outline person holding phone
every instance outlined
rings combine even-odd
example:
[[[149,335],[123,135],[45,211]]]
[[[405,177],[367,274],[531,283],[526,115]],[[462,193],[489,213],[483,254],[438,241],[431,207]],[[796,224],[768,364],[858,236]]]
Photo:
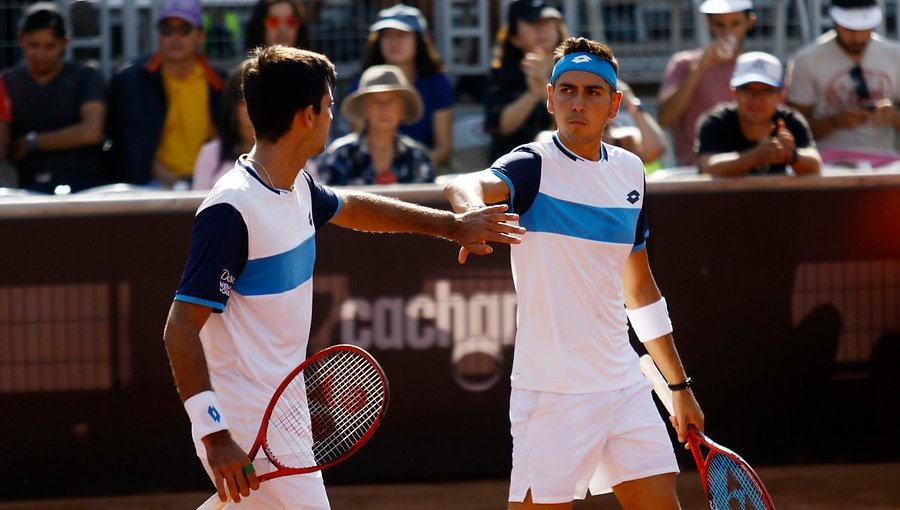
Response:
[[[883,39],[874,31],[882,23],[883,15],[875,0],[833,0],[829,13],[836,27],[801,50],[789,61],[786,75],[788,103],[806,116],[825,163],[876,167],[900,161],[895,143],[897,130],[900,126],[900,110],[896,107],[900,101],[900,44]]]

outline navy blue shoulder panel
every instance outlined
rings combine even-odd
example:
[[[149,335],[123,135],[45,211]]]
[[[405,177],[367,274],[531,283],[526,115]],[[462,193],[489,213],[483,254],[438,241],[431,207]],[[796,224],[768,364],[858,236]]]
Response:
[[[248,230],[241,214],[231,204],[223,203],[210,206],[199,213],[194,219],[188,258],[175,299],[211,307],[216,313],[224,310],[233,284],[243,270],[248,260]]]
[[[528,211],[537,196],[540,186],[542,162],[541,155],[533,149],[526,146],[520,146],[513,151],[501,157],[491,166],[491,170],[499,177],[506,182],[510,190],[510,205],[511,211],[521,215]]]
[[[329,187],[316,182],[309,173],[304,170],[302,174],[306,180],[310,191],[312,212],[314,224],[317,230],[322,226],[330,221],[337,213],[341,205],[341,201],[333,189]]]

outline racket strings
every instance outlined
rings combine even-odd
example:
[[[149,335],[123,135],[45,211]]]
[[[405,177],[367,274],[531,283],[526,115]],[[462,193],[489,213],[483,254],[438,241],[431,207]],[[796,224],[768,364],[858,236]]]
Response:
[[[385,398],[384,383],[377,368],[366,358],[352,351],[337,351],[312,362],[287,385],[273,409],[267,432],[266,450],[277,463],[288,468],[306,468],[325,464],[339,458],[350,451],[360,438],[364,437],[376,422]]]
[[[323,416],[326,412],[334,422],[335,433],[321,435],[315,443],[314,450],[318,459],[323,463],[336,459],[351,449],[371,428],[376,421],[382,407],[385,393],[383,380],[375,367],[366,359],[348,352],[352,355],[345,356],[322,371],[327,374],[323,380],[331,380],[332,403],[330,407],[321,410]],[[314,405],[310,411],[318,410]]]
[[[752,476],[735,460],[725,455],[714,453],[710,457],[707,475],[708,494],[710,501],[710,505],[713,510],[768,510],[769,506],[765,502],[762,495],[763,491]]]

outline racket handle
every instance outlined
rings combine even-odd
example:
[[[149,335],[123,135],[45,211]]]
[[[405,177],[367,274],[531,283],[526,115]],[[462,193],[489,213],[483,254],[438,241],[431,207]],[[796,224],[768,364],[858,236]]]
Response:
[[[221,510],[228,502],[223,502],[219,499],[218,494],[214,494],[201,505],[196,510]]]
[[[644,354],[640,359],[640,364],[641,370],[646,378],[653,384],[653,388],[657,396],[671,416],[675,415],[671,389],[669,390],[667,382],[661,373],[650,355]]]

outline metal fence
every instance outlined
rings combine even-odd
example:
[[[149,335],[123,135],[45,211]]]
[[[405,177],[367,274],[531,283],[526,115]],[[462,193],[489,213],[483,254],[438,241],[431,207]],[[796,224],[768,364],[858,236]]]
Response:
[[[560,0],[571,33],[603,40],[611,44],[622,62],[621,74],[628,82],[648,84],[658,83],[665,65],[673,52],[694,47],[707,38],[702,16],[697,13],[698,0]],[[153,21],[160,0],[57,0],[67,15],[74,36],[68,57],[84,60],[94,60],[107,76],[119,61],[154,50],[156,42]],[[422,7],[431,24],[431,32],[453,78],[482,75],[487,71],[493,34],[510,0],[406,0]],[[301,0],[307,9],[312,49],[325,53],[333,60],[342,76],[354,75],[363,50],[369,27],[379,8],[391,4],[394,0]],[[829,28],[828,0],[754,0],[758,23],[748,40],[751,49],[771,52],[786,60],[792,52]],[[244,52],[244,28],[255,0],[202,0],[208,34],[206,49],[216,65],[226,69],[236,62]],[[20,59],[15,26],[28,0],[7,0],[0,5],[0,68],[8,67]],[[886,15],[880,33],[897,39],[900,0],[880,0]]]

